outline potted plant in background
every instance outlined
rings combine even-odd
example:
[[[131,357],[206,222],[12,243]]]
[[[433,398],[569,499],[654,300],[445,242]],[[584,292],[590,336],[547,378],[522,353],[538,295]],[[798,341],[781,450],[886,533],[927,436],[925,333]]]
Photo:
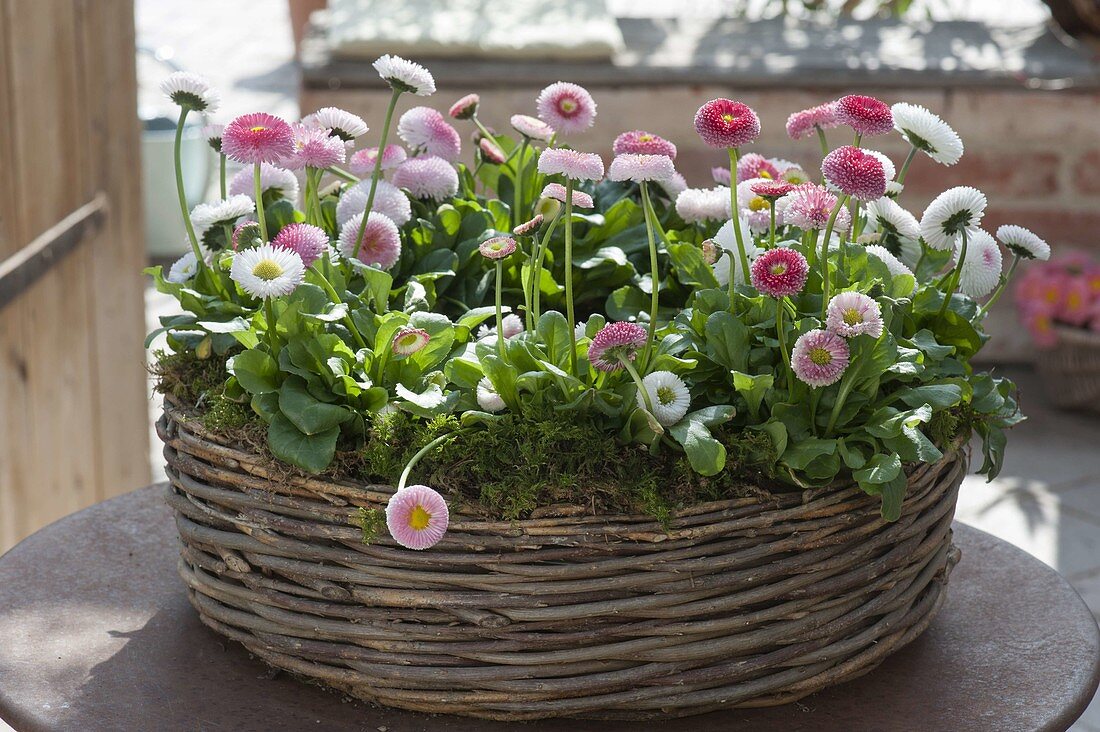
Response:
[[[267,114],[246,115],[211,133],[222,156],[245,166],[222,200],[190,211],[192,252],[168,270],[150,269],[159,289],[178,298],[185,312],[162,321],[169,345],[156,366],[166,411],[159,425],[182,545],[180,572],[203,622],[272,664],[369,700],[410,709],[494,718],[683,716],[732,705],[781,704],[866,672],[925,629],[941,604],[955,553],[950,527],[971,434],[982,437],[982,474],[998,474],[1006,429],[1020,420],[1011,382],[972,370],[971,360],[987,339],[979,298],[997,297],[1007,281],[997,240],[980,228],[986,198],[974,188],[952,188],[932,202],[919,220],[897,202],[911,164],[957,162],[963,146],[948,125],[924,108],[854,95],[790,116],[788,133],[820,143],[820,171],[751,152],[761,122],[749,107],[729,99],[710,100],[694,116],[695,132],[728,159],[724,185],[692,190],[675,170],[676,145],[653,132],[627,131],[615,141],[611,163],[570,143],[596,120],[596,103],[584,88],[559,81],[511,119],[515,134],[496,134],[480,123],[478,95],[462,97],[445,114],[422,105],[396,113],[402,99],[436,91],[429,71],[407,60],[385,55],[374,65],[393,91],[377,147],[355,149],[368,124],[348,111],[323,108],[294,125]],[[209,87],[173,76],[164,89],[183,110],[208,108]],[[901,167],[865,143],[896,130],[912,147]],[[1013,229],[1001,242],[1022,256],[1046,256],[1045,245],[1031,233]],[[459,162],[465,123],[478,131],[472,166]],[[833,150],[828,134],[854,140]]]

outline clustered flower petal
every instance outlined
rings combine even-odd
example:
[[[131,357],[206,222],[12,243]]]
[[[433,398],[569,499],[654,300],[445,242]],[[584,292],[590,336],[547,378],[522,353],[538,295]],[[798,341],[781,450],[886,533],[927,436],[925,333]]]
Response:
[[[509,313],[502,318],[502,327],[505,339],[510,339],[525,331],[523,320],[514,313]],[[477,336],[478,340],[490,337],[495,337],[497,328],[483,325],[478,329]]]
[[[600,180],[604,174],[604,165],[600,155],[563,148],[547,148],[541,152],[538,161],[538,171],[545,175],[552,175],[559,174],[574,180]]]
[[[262,163],[260,173],[260,178],[262,194],[267,194],[270,190],[276,192],[280,197],[293,202],[297,200],[299,189],[298,180],[293,173],[285,169],[266,163]],[[231,196],[244,195],[254,199],[254,167],[247,167],[237,172],[230,181],[228,191]]]
[[[541,194],[541,198],[547,198],[564,203],[566,202],[566,189],[564,185],[557,183],[549,183],[544,188]],[[572,206],[579,208],[589,209],[594,207],[594,201],[591,195],[580,191],[572,190]]]
[[[545,122],[537,118],[526,115],[517,114],[511,116],[510,123],[513,128],[522,135],[530,139],[548,143],[554,135],[555,132],[553,128]]]
[[[450,162],[456,161],[461,153],[461,137],[455,128],[449,124],[437,110],[421,106],[409,109],[399,119],[397,130],[399,137],[411,148],[415,151],[419,149]]]
[[[796,187],[784,198],[787,202],[784,212],[785,219],[788,223],[805,231],[825,229],[831,214],[839,199],[824,187],[811,183],[806,183]]]
[[[866,209],[868,219],[868,225],[876,230],[912,240],[919,239],[921,234],[920,225],[914,215],[902,207],[893,199],[886,197],[867,202]]]
[[[773,180],[779,177],[780,173],[776,165],[771,161],[763,156],[756,153],[747,153],[738,160],[736,168],[738,183],[753,179],[766,179]],[[716,170],[723,170],[726,180],[717,182],[729,183],[729,173],[728,168],[717,168],[712,171],[717,181]]]
[[[821,167],[827,181],[847,195],[862,201],[868,201],[882,197],[885,193],[887,180],[882,162],[877,158],[863,149],[852,146],[843,146],[829,153],[824,159]]]
[[[875,256],[886,266],[892,277],[896,277],[902,275],[914,276],[913,271],[909,268],[885,247],[875,244],[864,247],[868,254]],[[912,293],[906,293],[907,296]]]
[[[828,103],[790,114],[786,124],[786,130],[789,137],[794,140],[798,140],[816,133],[818,129],[825,130],[837,127],[841,124],[837,119],[833,101]]]
[[[328,247],[329,243],[329,238],[326,232],[319,227],[304,223],[292,223],[283,227],[271,242],[273,247],[291,250],[298,254],[304,266],[308,268],[321,257]]]
[[[194,111],[210,113],[216,112],[220,104],[220,96],[205,77],[190,72],[178,71],[171,74],[162,81],[160,85],[161,90],[175,105]]]
[[[1015,225],[1003,225],[997,230],[996,237],[1003,244],[1015,255],[1028,259],[1049,260],[1051,251],[1050,247],[1045,241],[1026,228]]]
[[[937,162],[949,166],[958,162],[964,151],[964,146],[957,133],[938,116],[922,106],[908,103],[897,103],[892,106],[894,126],[912,146],[920,150]]]
[[[781,181],[769,181],[765,180],[754,182],[751,186],[751,191],[758,196],[768,199],[774,200],[786,195],[795,189],[795,185]]]
[[[462,97],[452,104],[448,112],[449,116],[455,119],[463,120],[472,118],[477,112],[480,101],[479,95],[475,93],[471,93]]]
[[[169,274],[165,277],[166,281],[177,284],[181,284],[191,279],[197,273],[198,267],[198,260],[193,251],[189,251],[172,264]]]
[[[944,250],[954,246],[957,236],[965,229],[979,226],[987,204],[986,196],[978,190],[967,186],[952,187],[938,195],[926,208],[920,222],[921,235],[927,245],[935,249]]]
[[[975,228],[967,230],[967,252],[959,271],[959,288],[965,294],[976,299],[988,295],[998,284],[1002,271],[1002,254],[999,246],[992,236],[983,230]],[[961,237],[956,246],[955,255],[957,260],[961,252]]]
[[[544,88],[536,98],[537,116],[559,134],[572,134],[585,131],[593,125],[597,112],[597,105],[587,90],[576,84],[559,81]]]
[[[400,258],[401,246],[399,230],[392,220],[380,213],[373,211],[368,216],[357,260],[364,264],[377,267],[384,270],[390,269]],[[363,214],[360,213],[348,220],[341,229],[339,237],[339,249],[342,255],[350,260],[354,258],[359,229],[363,221]]]
[[[499,165],[505,163],[507,158],[501,147],[494,141],[486,137],[482,137],[478,143],[479,148],[484,159],[493,164]]]
[[[380,179],[377,184],[371,210],[388,216],[398,227],[408,223],[412,216],[411,205],[407,195],[400,189],[387,181]],[[371,186],[371,180],[363,180],[345,190],[338,200],[336,211],[336,219],[338,226],[343,226],[349,219],[365,210]]]
[[[308,127],[328,130],[330,135],[337,137],[345,142],[350,142],[368,132],[369,128],[362,118],[348,111],[335,107],[324,107],[308,115],[302,119],[302,123]]]
[[[608,176],[612,181],[623,181],[627,180],[638,182],[667,180],[673,176],[676,172],[671,158],[662,154],[645,154],[623,153],[616,156],[609,167]]]
[[[278,163],[293,153],[293,131],[289,124],[276,116],[261,112],[239,116],[231,121],[223,131],[222,142],[222,152],[230,159],[243,164]]]
[[[751,283],[762,294],[777,298],[795,295],[802,291],[808,278],[809,268],[806,259],[797,251],[781,247],[766,251],[755,259],[750,266]]]
[[[688,187],[684,176],[678,172],[674,171],[672,175],[667,178],[656,181],[669,199],[674,200]]]
[[[837,121],[852,128],[858,135],[873,136],[882,135],[891,131],[894,126],[893,116],[890,106],[873,97],[865,95],[847,95],[837,100],[834,104],[834,110]]]
[[[737,148],[755,140],[760,132],[760,122],[755,112],[745,104],[727,99],[719,98],[707,102],[700,107],[695,116],[694,125],[697,132],[706,144],[718,148]]]
[[[373,64],[380,77],[388,83],[393,89],[403,92],[410,92],[420,96],[427,96],[433,94],[436,90],[434,78],[428,70],[419,64],[394,55],[386,54],[377,59]]]
[[[596,369],[607,372],[614,372],[624,368],[621,359],[634,361],[637,351],[644,347],[649,339],[645,328],[635,323],[625,322],[614,322],[606,325],[593,337],[588,354],[591,365]]]
[[[329,128],[311,127],[304,124],[293,125],[292,152],[281,160],[281,165],[290,170],[300,170],[307,167],[323,169],[342,164],[345,159],[347,149],[342,138],[331,134]]]
[[[201,233],[218,224],[234,224],[238,218],[251,214],[255,211],[255,204],[247,195],[235,194],[224,200],[211,203],[200,203],[191,212],[190,217],[196,230]]]
[[[712,266],[718,284],[724,288],[728,286],[730,279],[731,265],[735,284],[743,284],[747,281],[748,273],[742,271],[741,264],[738,252],[733,220],[729,220],[722,225],[714,236],[714,240],[721,249],[723,253]],[[743,219],[737,219],[741,230],[747,258],[750,264],[765,251],[755,245],[748,222]]]
[[[880,306],[877,301],[860,292],[850,291],[837,294],[830,301],[827,309],[826,324],[828,329],[846,338],[850,338],[865,334],[877,340],[883,332],[883,323]]]
[[[442,201],[455,195],[458,189],[458,175],[453,166],[445,160],[436,156],[427,155],[408,159],[397,168],[392,177],[393,185],[409,190],[417,199],[431,199],[437,201]]]
[[[850,350],[846,340],[838,334],[827,330],[819,329],[806,332],[797,339],[791,353],[791,365],[796,377],[810,386],[816,388],[825,387],[835,383],[840,379],[849,364]]]
[[[238,283],[245,292],[256,298],[267,299],[291,294],[303,280],[305,270],[302,260],[297,253],[288,249],[277,248],[268,243],[257,247],[239,251],[234,255],[230,273],[232,279]]]
[[[517,247],[516,241],[510,237],[502,236],[494,237],[482,242],[479,246],[479,252],[485,257],[492,260],[497,260],[505,258],[514,253]]]
[[[378,147],[369,147],[355,152],[351,157],[349,163],[350,171],[356,175],[371,174],[377,162],[378,152]],[[381,170],[388,170],[396,167],[407,159],[407,154],[404,148],[395,144],[387,144],[382,157]]]
[[[672,426],[679,422],[686,414],[690,406],[690,393],[684,381],[677,375],[669,371],[655,371],[642,378],[642,384],[649,396],[653,409],[653,415],[662,426]],[[640,409],[646,409],[645,398],[639,390],[635,401]]]
[[[397,492],[390,498],[386,510],[387,527],[393,539],[399,544],[409,549],[418,550],[428,549],[438,543],[446,533],[449,520],[449,512],[446,502],[438,492],[424,485],[411,485]]]
[[[612,149],[614,155],[628,154],[649,155],[662,155],[667,157],[671,160],[675,160],[677,152],[675,144],[658,135],[640,130],[634,130],[621,133],[614,141]]]
[[[220,124],[210,124],[202,126],[201,133],[203,137],[215,152],[221,153],[221,143],[225,125]]]

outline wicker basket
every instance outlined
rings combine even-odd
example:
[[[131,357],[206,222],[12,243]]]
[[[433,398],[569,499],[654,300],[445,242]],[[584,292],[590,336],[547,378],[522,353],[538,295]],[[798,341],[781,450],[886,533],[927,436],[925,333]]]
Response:
[[[959,555],[951,543],[951,521],[967,460],[961,450],[912,471],[900,521],[887,524],[878,517],[878,500],[851,486],[779,496],[769,506],[751,498],[698,505],[677,515],[667,530],[646,516],[590,516],[569,507],[548,507],[537,518],[509,523],[487,521],[454,512],[448,536],[430,552],[402,550],[386,536],[364,546],[356,520],[358,506],[382,507],[394,489],[275,476],[260,458],[208,434],[169,403],[160,425],[171,484],[167,494],[182,538],[180,572],[203,622],[270,664],[373,702],[412,710],[510,720],[563,716],[637,719],[684,716],[726,707],[779,705],[865,673],[924,631],[944,600],[947,578]]]
[[[1077,328],[1057,326],[1058,344],[1052,349],[1039,351],[1036,358],[1036,368],[1046,385],[1046,391],[1052,403],[1062,408],[1088,411],[1100,414],[1100,334]]]

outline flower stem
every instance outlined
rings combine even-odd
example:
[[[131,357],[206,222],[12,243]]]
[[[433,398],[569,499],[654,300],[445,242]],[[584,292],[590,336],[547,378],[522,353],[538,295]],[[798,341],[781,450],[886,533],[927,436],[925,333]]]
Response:
[[[335,166],[325,169],[331,174],[347,182],[354,183],[360,182],[360,178]]]
[[[277,339],[277,322],[275,316],[271,298],[264,298],[265,316],[267,322],[267,335],[272,358],[277,360],[279,351]]]
[[[770,228],[769,239],[769,248],[775,248],[776,244],[776,214],[775,209],[776,199],[769,197]]]
[[[646,225],[650,256],[651,276],[651,303],[648,341],[644,353],[644,362],[648,364],[656,333],[656,327],[659,304],[659,271],[657,247],[655,242],[653,221],[655,217],[648,191],[646,182],[642,181],[640,185],[643,213]]]
[[[961,245],[957,263],[951,274],[951,278],[946,291],[943,303],[938,314],[938,318],[943,318],[946,313],[951,299],[958,285],[961,273],[961,269],[965,261],[968,243],[967,236],[967,230],[963,228],[961,234]]]
[[[823,298],[821,314],[821,321],[825,322],[829,298],[830,285],[829,262],[828,249],[833,228],[839,212],[843,206],[846,197],[842,195],[838,199],[830,215],[824,234],[821,247],[821,258]]]
[[[220,195],[223,200],[227,199],[227,174],[226,176],[227,159],[224,154],[219,154],[219,162],[220,168],[219,173]]]
[[[429,452],[447,439],[458,435],[462,430],[444,434],[437,437],[428,443],[423,447],[409,460],[400,476],[397,487],[398,492],[404,489],[412,470],[419,461]]]
[[[537,255],[535,264],[532,270],[532,297],[533,319],[537,322],[541,315],[540,303],[542,266],[550,240],[556,228],[562,217],[558,214],[550,223],[537,249]]]
[[[339,304],[344,301],[329,281],[320,270],[315,261],[310,268],[320,280],[324,289],[335,304]],[[366,343],[349,315],[343,315],[343,322],[352,334],[359,348],[366,348]]]
[[[310,207],[313,219],[309,222],[319,226],[321,222],[321,206],[319,196],[320,179],[323,172],[320,168],[307,168],[306,171],[307,181],[312,182],[308,188],[310,195]]]
[[[502,289],[503,267],[502,260],[495,260],[495,273],[496,277],[495,288],[496,330],[496,338],[498,355],[503,359],[504,357],[504,339],[503,326],[502,303]]]
[[[261,234],[261,238],[264,243],[269,242],[265,215],[262,198],[261,163],[254,163],[254,189],[255,201],[257,212],[257,219]]]
[[[898,184],[903,184],[911,163],[913,160],[917,151],[917,146],[911,146],[907,156],[900,169],[895,179]]]
[[[402,92],[399,88],[394,88],[386,112],[374,168],[371,179],[371,184],[361,223],[358,231],[352,258],[358,258],[370,212],[372,208],[378,181],[381,175],[383,157],[393,115],[398,99]]]
[[[572,270],[573,260],[572,217],[573,179],[566,177],[565,208],[566,229],[565,234],[565,289],[568,326],[570,342],[570,353],[569,351],[571,373],[579,378],[577,366],[574,304],[573,293],[573,274]]]
[[[776,300],[776,321],[777,337],[782,358],[785,368],[785,377],[790,384],[789,373],[791,366],[786,344],[785,333],[783,322],[783,315],[785,308],[785,298],[780,298]]]
[[[514,221],[513,226],[517,226],[527,220],[523,211],[524,203],[524,183],[526,167],[525,162],[526,153],[528,145],[528,138],[524,136],[520,148],[519,157],[517,165],[516,184],[513,201],[513,211]]]
[[[848,371],[845,374],[841,382],[839,392],[832,408],[826,429],[825,434],[828,435],[832,433],[843,406],[855,383],[855,376],[860,370],[849,365]]]
[[[629,373],[641,395],[647,410],[656,419],[651,397],[635,367],[629,359],[619,356],[619,361]]]
[[[471,119],[478,128],[482,134],[492,142],[496,143],[496,139],[492,132],[488,130],[478,118],[476,114],[471,117]]]
[[[1016,254],[1007,272],[1002,278],[992,296],[979,309],[975,319],[980,320],[990,309],[999,298],[1002,293],[1011,279],[1020,261],[1020,255]]]
[[[815,125],[815,127],[823,156],[827,156],[829,152],[829,148],[826,137],[825,131],[819,126]]]
[[[742,273],[747,280],[749,276],[749,269],[746,251],[740,224],[737,197],[737,165],[740,151],[736,148],[728,148],[731,179],[730,183],[731,199],[731,217],[738,249],[738,255]],[[735,277],[731,260],[730,274],[728,286],[730,305],[730,313],[734,312]]]
[[[174,166],[178,197],[184,224],[192,249],[197,261],[197,269],[201,271],[205,264],[195,231],[191,220],[185,192],[181,161],[181,154],[182,136],[187,115],[190,109],[185,105],[181,110],[176,130],[174,142]]]

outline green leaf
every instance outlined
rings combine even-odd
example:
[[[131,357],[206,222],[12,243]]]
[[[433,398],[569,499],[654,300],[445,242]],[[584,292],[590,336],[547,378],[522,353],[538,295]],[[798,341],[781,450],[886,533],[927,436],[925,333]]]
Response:
[[[241,386],[249,393],[255,395],[275,392],[279,387],[279,369],[277,364],[271,356],[265,352],[257,350],[247,350],[235,356],[227,362],[227,370],[236,377]]]
[[[551,362],[561,367],[569,362],[569,352],[571,345],[569,330],[569,325],[564,315],[556,311],[542,313],[536,326],[536,333]]]
[[[701,289],[718,288],[718,283],[712,267],[707,263],[703,257],[701,249],[693,244],[685,243],[673,243],[668,246],[669,257],[681,283],[687,286]]]
[[[960,385],[952,383],[941,383],[939,384],[927,384],[901,390],[898,395],[904,403],[911,407],[918,407],[924,404],[928,404],[935,409],[944,409],[952,407],[962,402],[963,398],[963,391]]]
[[[746,399],[753,419],[758,419],[760,405],[766,393],[774,385],[774,376],[770,374],[749,375],[738,371],[732,371],[734,389]]]
[[[268,427],[268,443],[274,455],[280,459],[313,474],[323,471],[332,461],[340,429],[335,426],[316,434],[303,434],[285,415],[277,414]]]
[[[833,454],[837,448],[837,443],[836,439],[807,438],[798,441],[789,443],[781,458],[781,462],[794,470],[802,470],[812,461],[819,456]]]
[[[707,318],[705,326],[706,344],[706,355],[720,365],[732,371],[747,372],[750,336],[747,326],[740,319],[725,311],[720,311],[712,314]]]
[[[693,470],[703,476],[717,475],[724,467],[726,460],[726,448],[712,436],[705,422],[701,419],[690,414],[681,421],[669,428],[669,432],[682,446]]]
[[[885,484],[894,479],[901,470],[901,461],[896,454],[890,455],[876,454],[866,463],[865,467],[853,471],[853,477],[858,483]]]
[[[880,511],[883,519],[890,522],[897,521],[900,515],[908,483],[906,475],[903,472],[881,487],[881,498],[882,502]]]
[[[298,430],[308,435],[315,435],[336,427],[351,417],[352,413],[344,407],[323,402],[314,397],[307,389],[303,379],[290,376],[279,391],[279,408],[283,415],[292,422]]]

